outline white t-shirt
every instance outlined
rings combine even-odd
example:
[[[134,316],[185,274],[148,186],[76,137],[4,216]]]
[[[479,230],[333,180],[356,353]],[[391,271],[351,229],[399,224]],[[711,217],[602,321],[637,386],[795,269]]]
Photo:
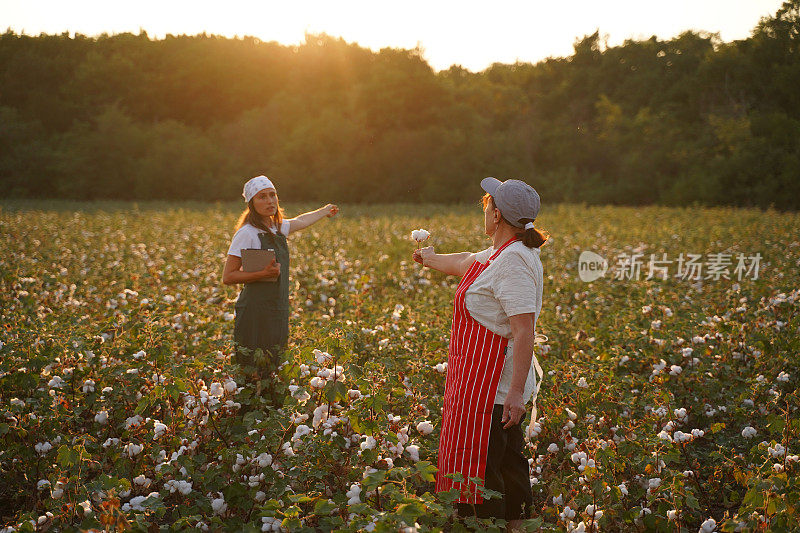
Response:
[[[503,250],[476,279],[465,294],[465,303],[468,311],[475,320],[491,331],[509,339],[503,370],[500,378],[494,404],[504,404],[511,383],[513,372],[513,340],[509,317],[526,313],[535,313],[534,328],[542,307],[543,271],[538,248],[529,248],[520,241],[515,241]],[[528,403],[538,389],[537,384],[537,363],[534,356],[526,381],[523,394],[523,402]],[[476,254],[476,260],[485,264],[496,251],[491,247]]]
[[[258,235],[264,231],[246,223],[235,233],[228,251],[228,255],[232,255],[237,257],[241,257],[241,250],[251,248],[261,248],[261,242]],[[281,234],[288,236],[290,232],[290,220],[284,219],[281,225]],[[273,234],[278,232],[274,228],[270,228]]]

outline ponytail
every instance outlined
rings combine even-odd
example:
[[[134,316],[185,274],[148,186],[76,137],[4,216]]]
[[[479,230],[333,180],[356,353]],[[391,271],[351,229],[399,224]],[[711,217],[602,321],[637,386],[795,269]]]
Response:
[[[534,227],[535,228],[525,229],[522,233],[518,233],[524,245],[530,248],[539,248],[548,240],[550,236],[547,232]],[[531,219],[523,219],[519,222],[526,224],[534,221]]]

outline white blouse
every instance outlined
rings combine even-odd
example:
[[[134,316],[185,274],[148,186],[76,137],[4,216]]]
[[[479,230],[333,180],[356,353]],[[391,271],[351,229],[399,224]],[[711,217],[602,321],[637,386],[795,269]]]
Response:
[[[264,231],[246,223],[235,233],[228,251],[228,255],[232,255],[237,257],[241,257],[241,250],[251,248],[261,248],[261,242],[258,235]],[[290,220],[284,219],[281,225],[281,234],[288,236],[290,232]],[[273,234],[277,233],[275,228],[270,228]]]
[[[543,281],[543,271],[538,248],[529,248],[520,241],[516,241],[504,249],[476,279],[465,294],[465,304],[471,316],[490,331],[509,339],[504,365],[494,402],[496,404],[504,404],[511,383],[513,372],[513,338],[511,337],[510,316],[527,313],[535,313],[534,328],[542,307]],[[538,390],[537,383],[537,372],[540,381],[542,373],[534,354],[523,392],[523,402],[528,403]],[[495,251],[493,246],[476,254],[476,260],[485,264]]]

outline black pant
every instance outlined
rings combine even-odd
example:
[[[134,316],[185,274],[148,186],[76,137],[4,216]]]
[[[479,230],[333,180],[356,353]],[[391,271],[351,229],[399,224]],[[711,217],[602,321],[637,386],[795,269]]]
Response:
[[[530,517],[530,507],[532,503],[532,490],[530,482],[528,459],[523,455],[524,445],[521,423],[504,430],[501,421],[504,406],[497,404],[493,407],[484,486],[489,489],[503,493],[503,498],[484,499],[483,503],[474,505],[461,503],[457,504],[460,517],[475,516],[479,518],[498,518],[508,520],[526,519]]]

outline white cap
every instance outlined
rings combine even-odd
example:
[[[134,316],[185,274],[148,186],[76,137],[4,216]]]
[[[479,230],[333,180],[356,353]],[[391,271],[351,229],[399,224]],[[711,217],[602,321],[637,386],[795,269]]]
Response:
[[[275,189],[275,187],[271,180],[265,176],[261,175],[253,178],[246,182],[244,186],[242,195],[247,203],[260,191],[267,188]]]

